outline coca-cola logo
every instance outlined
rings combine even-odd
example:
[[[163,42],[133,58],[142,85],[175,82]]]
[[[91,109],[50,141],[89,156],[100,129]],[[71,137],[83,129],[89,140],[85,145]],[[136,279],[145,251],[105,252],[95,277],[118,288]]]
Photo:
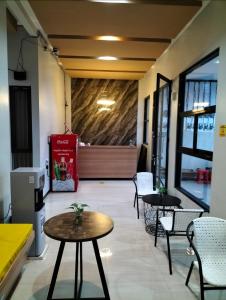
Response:
[[[57,144],[68,144],[70,142],[67,140],[57,140]]]

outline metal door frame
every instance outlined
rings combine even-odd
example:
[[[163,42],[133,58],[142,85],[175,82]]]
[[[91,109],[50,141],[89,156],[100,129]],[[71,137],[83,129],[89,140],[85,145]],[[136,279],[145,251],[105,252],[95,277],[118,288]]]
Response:
[[[171,93],[172,81],[163,75],[157,72],[156,90],[153,95],[153,110],[152,131],[152,160],[151,169],[154,176],[154,184],[156,184],[156,166],[157,146],[158,126],[159,106],[160,86],[160,82],[161,80],[165,81],[168,85],[169,86],[168,105],[167,126],[167,130],[166,151],[166,159],[165,180],[165,186],[167,189],[168,183],[168,172],[169,150],[169,142],[170,120],[171,98]]]

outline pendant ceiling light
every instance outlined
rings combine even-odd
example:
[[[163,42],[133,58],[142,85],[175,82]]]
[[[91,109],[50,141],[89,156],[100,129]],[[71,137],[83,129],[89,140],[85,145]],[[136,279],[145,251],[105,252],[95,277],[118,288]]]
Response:
[[[105,111],[109,111],[112,109],[109,107],[99,107],[98,110],[100,112]]]
[[[100,98],[102,99],[97,100],[97,104],[101,105],[110,106],[114,104],[115,102],[115,100],[104,98]]]
[[[106,107],[112,106],[115,102],[115,100],[108,96],[108,95],[107,91],[103,91],[100,95],[100,97],[97,101],[98,106],[99,105],[102,105]]]
[[[112,107],[111,107],[115,102],[115,100],[110,97],[108,97],[108,95],[107,91],[103,91],[100,96],[100,97],[97,101],[97,105],[102,105],[97,109],[100,111],[110,111]]]

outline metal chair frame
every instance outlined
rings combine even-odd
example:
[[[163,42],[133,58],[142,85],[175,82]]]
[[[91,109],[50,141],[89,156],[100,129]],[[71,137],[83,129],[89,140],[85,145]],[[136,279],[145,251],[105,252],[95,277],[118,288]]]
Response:
[[[137,186],[136,180],[137,182],[137,175],[135,174],[132,179],[135,186],[135,190],[134,205],[133,204],[134,208],[137,200],[138,195]]]
[[[137,179],[137,172],[133,177],[132,179],[135,186],[135,191],[134,202],[133,206],[136,207],[137,205],[137,217],[139,220],[139,201],[138,201],[140,198],[141,200],[144,195],[140,195],[138,194]],[[139,172],[142,173],[151,173],[149,172]],[[157,191],[156,192],[157,194]]]
[[[226,286],[211,286],[209,283],[205,282],[204,281],[203,275],[202,264],[200,256],[190,236],[190,230],[194,223],[193,224],[193,220],[188,226],[186,232],[187,237],[191,246],[195,253],[197,260],[199,268],[200,286],[200,292],[201,300],[205,300],[204,291],[207,290],[225,290],[226,288]],[[187,287],[190,279],[190,278],[194,265],[194,260],[193,260],[189,269],[189,271],[186,280],[185,284]],[[194,233],[193,234],[194,236]]]
[[[155,248],[157,245],[158,230],[159,224],[159,211],[162,211],[164,216],[165,212],[170,212],[173,214],[172,217],[172,228],[170,231],[166,230],[165,230],[167,242],[167,249],[169,265],[169,272],[171,276],[172,274],[172,262],[171,257],[170,240],[170,236],[187,236],[187,234],[186,230],[176,230],[174,229],[175,223],[175,218],[177,213],[184,213],[188,212],[192,213],[192,210],[190,209],[181,209],[181,211],[178,211],[178,209],[172,209],[158,208],[157,211],[156,223],[155,238]],[[199,211],[199,217],[201,217],[204,211],[201,209],[194,209],[194,213],[198,213]],[[193,238],[193,232],[191,235],[191,242]]]

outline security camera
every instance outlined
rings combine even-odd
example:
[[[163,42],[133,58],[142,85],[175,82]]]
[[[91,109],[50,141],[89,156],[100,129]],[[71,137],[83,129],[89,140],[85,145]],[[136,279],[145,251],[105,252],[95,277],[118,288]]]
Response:
[[[59,49],[57,47],[53,47],[52,52],[55,56],[59,56]]]

